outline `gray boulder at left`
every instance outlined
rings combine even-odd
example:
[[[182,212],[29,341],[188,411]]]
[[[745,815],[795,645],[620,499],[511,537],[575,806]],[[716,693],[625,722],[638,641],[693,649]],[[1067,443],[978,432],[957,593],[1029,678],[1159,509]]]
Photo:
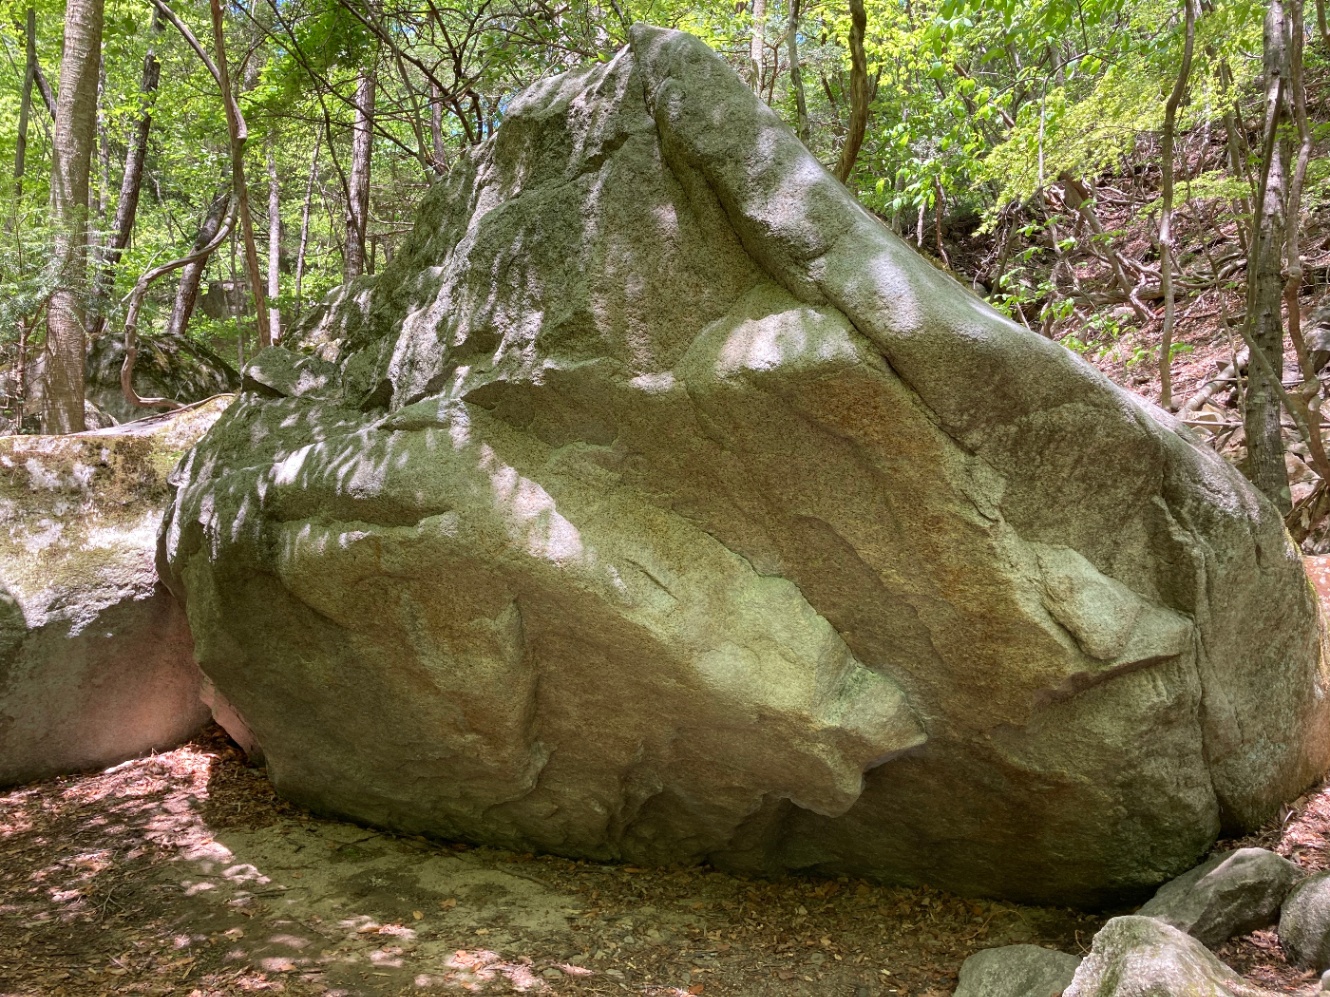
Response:
[[[953,997],[1058,997],[1071,982],[1081,959],[1066,953],[1033,945],[1022,944],[1005,946],[980,951],[966,959],[960,970],[958,987]]]
[[[1330,872],[1322,872],[1307,878],[1290,893],[1282,908],[1278,931],[1280,941],[1290,961],[1300,966],[1323,971],[1330,967]]]
[[[1278,918],[1280,906],[1301,874],[1295,864],[1266,849],[1244,848],[1215,857],[1166,884],[1138,911],[1139,915],[1154,917],[1186,932],[1212,948],[1231,938],[1270,925]]]
[[[1248,984],[1193,937],[1151,917],[1127,916],[1112,919],[1094,938],[1091,951],[1081,964],[1063,997],[1275,997],[1271,992]]]
[[[199,696],[201,676],[192,658],[193,645],[183,609],[159,582],[154,562],[158,527],[169,495],[167,477],[181,454],[210,427],[230,399],[222,398],[195,408],[110,429],[60,437],[0,436],[0,787],[117,761],[186,740],[209,716]]]

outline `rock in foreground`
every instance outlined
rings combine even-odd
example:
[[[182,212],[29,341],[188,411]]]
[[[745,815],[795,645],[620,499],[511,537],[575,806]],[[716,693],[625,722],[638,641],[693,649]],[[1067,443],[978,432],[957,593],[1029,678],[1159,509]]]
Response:
[[[1309,877],[1293,889],[1285,901],[1281,912],[1278,931],[1281,944],[1293,964],[1321,972],[1330,968],[1330,872],[1322,872]]]
[[[219,399],[205,405],[121,427],[68,436],[13,436],[0,438],[0,787],[116,761],[179,743],[197,731],[209,714],[200,700],[201,681],[183,608],[159,582],[154,564],[159,524],[170,494],[166,478],[178,459],[216,419],[230,399]]]
[[[1266,849],[1243,848],[1211,859],[1163,886],[1137,913],[1159,919],[1193,936],[1211,949],[1229,939],[1271,925],[1278,919],[1281,904],[1302,874],[1294,863]]]
[[[1059,997],[1071,982],[1081,959],[1076,956],[1034,945],[1020,944],[982,950],[967,958],[960,968],[958,987],[952,997]]]
[[[1150,917],[1130,916],[1111,919],[1095,936],[1091,951],[1081,964],[1063,997],[1276,997],[1271,992],[1250,985],[1220,961],[1197,940],[1169,925]]]
[[[190,457],[163,542],[171,583],[187,603],[201,664],[262,745],[277,789],[313,808],[400,830],[599,858],[852,873],[1033,900],[1089,904],[1143,892],[1194,864],[1222,827],[1251,827],[1325,771],[1330,736],[1315,602],[1277,515],[1230,467],[1064,349],[1011,324],[919,258],[862,209],[716,56],[687,35],[640,28],[615,59],[538,84],[508,106],[503,127],[424,202],[414,234],[386,270],[329,311],[318,361],[260,355],[247,391]]]

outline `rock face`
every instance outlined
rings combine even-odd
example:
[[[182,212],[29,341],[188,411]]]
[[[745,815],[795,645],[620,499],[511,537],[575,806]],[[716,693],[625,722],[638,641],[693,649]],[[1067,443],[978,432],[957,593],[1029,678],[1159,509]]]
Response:
[[[1010,945],[980,951],[966,959],[960,970],[958,987],[952,997],[1059,997],[1071,982],[1081,959],[1069,954],[1033,945]]]
[[[856,204],[719,58],[690,36],[641,27],[614,60],[540,83],[513,101],[497,134],[426,198],[413,236],[381,276],[344,296],[321,324],[319,358],[260,355],[248,390],[189,457],[162,542],[170,583],[187,603],[200,663],[262,745],[278,790],[314,808],[397,829],[598,858],[847,872],[1026,899],[1089,904],[1142,893],[1193,865],[1222,827],[1251,827],[1328,767],[1330,730],[1316,603],[1276,513],[1228,465],[1061,347],[1012,325],[913,253]]]
[[[1278,918],[1281,904],[1302,874],[1295,864],[1266,849],[1244,848],[1213,858],[1163,886],[1150,901],[1140,908],[1137,914],[1157,918],[1191,935],[1212,949],[1230,938],[1271,925]]]
[[[239,386],[239,377],[229,363],[199,343],[181,337],[162,335],[141,336],[134,374],[134,386],[140,397],[167,397],[183,403],[199,402],[214,395],[235,391]],[[125,401],[120,382],[120,373],[124,355],[124,344],[119,336],[105,335],[92,342],[87,361],[87,393],[90,400],[121,422],[143,419],[160,410],[134,407]]]
[[[117,761],[186,740],[207,718],[184,609],[159,582],[154,564],[159,524],[170,494],[166,479],[176,461],[218,417],[228,399],[220,399],[208,405],[122,427],[62,437],[15,436],[0,438],[0,786]]]
[[[1278,930],[1280,941],[1290,960],[1296,965],[1321,971],[1330,968],[1330,873],[1322,872],[1307,878],[1292,891],[1283,905]]]
[[[1114,918],[1095,936],[1091,951],[1080,965],[1062,997],[1276,997],[1272,992],[1249,985],[1194,938],[1154,918],[1131,916]]]

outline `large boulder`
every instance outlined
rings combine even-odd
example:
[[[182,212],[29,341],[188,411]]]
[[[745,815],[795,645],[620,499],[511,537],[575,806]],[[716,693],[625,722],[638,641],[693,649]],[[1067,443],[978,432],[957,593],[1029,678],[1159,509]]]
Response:
[[[1243,848],[1214,857],[1163,886],[1137,913],[1159,919],[1191,935],[1212,949],[1231,938],[1271,925],[1279,916],[1281,905],[1302,874],[1294,863],[1266,849]]]
[[[260,742],[277,789],[308,806],[383,827],[598,858],[851,873],[1033,900],[1088,904],[1137,895],[1192,866],[1224,828],[1250,828],[1314,780],[1330,762],[1330,714],[1315,600],[1276,511],[1221,459],[1063,348],[1013,325],[920,258],[862,209],[720,59],[689,35],[640,27],[615,59],[536,84],[508,106],[502,128],[426,197],[413,236],[380,277],[345,296],[321,325],[319,365],[260,355],[248,390],[188,458],[162,541],[168,579],[187,604],[201,665]]]
[[[1249,984],[1219,960],[1197,940],[1169,925],[1150,917],[1130,916],[1111,919],[1095,936],[1090,952],[1081,963],[1062,997],[1276,997],[1271,992]]]
[[[215,420],[229,399],[124,426],[67,436],[12,436],[0,438],[0,786],[119,761],[153,749],[173,746],[193,734],[209,716],[200,698],[201,681],[183,608],[158,580],[155,562],[158,528],[170,495],[166,478],[179,458]]]

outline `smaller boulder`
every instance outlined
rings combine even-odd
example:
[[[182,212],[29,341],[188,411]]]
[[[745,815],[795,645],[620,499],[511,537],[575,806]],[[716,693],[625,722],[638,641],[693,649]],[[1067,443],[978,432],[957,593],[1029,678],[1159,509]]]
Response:
[[[200,697],[202,677],[194,661],[192,639],[184,609],[160,583],[155,566],[157,531],[170,497],[169,474],[181,456],[216,420],[229,401],[223,397],[202,405],[108,429],[60,436],[11,436],[0,439],[0,787],[117,762],[151,750],[171,747],[190,737],[208,719],[208,709]]]
[[[1279,916],[1280,906],[1301,874],[1295,864],[1268,850],[1259,848],[1243,848],[1213,858],[1166,884],[1138,911],[1138,915],[1153,917],[1189,934],[1212,949],[1230,938],[1273,924]]]
[[[953,997],[1058,997],[1071,982],[1081,959],[1066,953],[1033,945],[1021,944],[987,949],[976,953],[965,960],[960,970],[958,987]]]
[[[1330,967],[1330,871],[1310,876],[1292,890],[1283,904],[1278,928],[1279,940],[1290,960],[1301,967],[1323,971]]]
[[[1091,951],[1081,963],[1063,997],[1251,997],[1274,997],[1273,993],[1248,984],[1193,937],[1163,922],[1150,917],[1127,916],[1111,919],[1094,938]]]

